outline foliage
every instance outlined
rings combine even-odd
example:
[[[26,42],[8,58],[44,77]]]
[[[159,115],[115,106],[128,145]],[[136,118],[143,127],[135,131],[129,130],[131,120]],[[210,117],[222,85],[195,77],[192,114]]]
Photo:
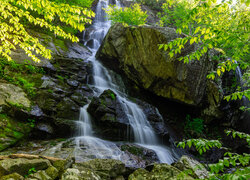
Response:
[[[165,1],[166,0],[135,0],[139,3],[144,4],[148,6],[152,9],[154,10],[161,11],[161,7]]]
[[[55,2],[58,4],[62,3],[71,5],[82,6],[87,7],[91,7],[91,6],[93,2],[93,0],[69,0],[71,1],[65,0],[49,0]]]
[[[27,175],[23,176],[26,178],[30,175],[36,173],[37,171],[34,167],[32,169],[31,167],[28,171]]]
[[[34,128],[35,126],[35,122],[37,122],[33,119],[28,119],[28,123],[31,128]]]
[[[186,64],[193,60],[200,60],[201,56],[207,54],[209,50],[214,49],[221,53],[219,63],[216,71],[212,72],[208,75],[208,78],[213,79],[217,76],[221,76],[226,71],[234,70],[238,65],[245,70],[249,65],[249,23],[250,19],[249,0],[236,0],[234,5],[232,1],[223,1],[219,3],[215,0],[167,0],[163,7],[162,21],[165,25],[175,27],[177,33],[181,34],[182,32],[187,35],[180,38],[178,38],[166,44],[159,45],[159,48],[169,52],[170,59],[176,55],[180,54],[184,48],[188,43],[191,45],[195,43],[198,44],[196,50],[185,56],[180,56],[178,59]],[[228,99],[233,99],[242,97],[244,95],[249,99],[249,90],[243,90],[232,95]]]
[[[212,173],[216,173],[223,172],[225,169],[230,167],[230,164],[232,167],[239,166],[245,166],[249,165],[250,155],[245,153],[242,155],[241,155],[234,153],[232,153],[228,152],[223,155],[226,156],[222,159],[220,159],[218,163],[212,164],[209,165],[210,171]]]
[[[245,139],[248,144],[249,148],[250,146],[250,135],[242,132],[231,130],[226,130],[225,132],[227,135],[228,136],[231,134],[233,138],[237,138],[235,137],[237,136],[242,139]]]
[[[192,118],[190,117],[192,116],[188,115],[186,117],[185,128],[184,126],[184,131],[186,135],[192,135],[190,136],[196,135],[194,136],[199,136],[203,133],[204,127],[203,120],[199,118],[190,119]]]
[[[211,140],[203,139],[199,138],[201,139],[191,139],[183,141],[178,143],[177,147],[180,147],[184,149],[187,145],[190,149],[192,145],[193,146],[194,146],[199,153],[202,154],[208,150],[209,150],[214,147],[221,148],[222,146],[222,144],[217,140]]]
[[[125,26],[132,25],[138,26],[143,25],[145,24],[147,17],[147,12],[143,12],[139,4],[136,3],[131,6],[132,7],[119,8],[115,6],[109,6],[109,7],[105,9],[105,11],[108,15],[110,20],[112,20],[112,22],[116,22],[121,23]]]
[[[24,91],[28,93],[31,97],[34,97],[36,93],[35,90],[35,83],[31,80],[33,79],[35,74],[40,74],[40,75],[44,74],[44,70],[42,68],[36,67],[30,64],[30,61],[25,61],[24,64],[19,64],[14,61],[8,61],[5,59],[0,59],[0,79],[3,79],[9,82],[17,85],[24,89]]]
[[[10,53],[11,55],[11,51],[15,50],[17,45],[26,52],[31,59],[37,62],[41,61],[37,58],[37,54],[49,59],[51,58],[51,51],[47,49],[42,45],[40,44],[38,39],[30,35],[26,27],[27,23],[35,25],[38,27],[45,28],[49,31],[53,32],[57,36],[76,42],[79,41],[77,37],[71,34],[64,31],[61,26],[52,24],[58,18],[63,24],[68,25],[80,31],[83,31],[85,27],[85,23],[91,23],[91,19],[94,15],[94,13],[86,8],[62,3],[60,1],[54,2],[47,0],[0,0],[0,23],[1,27],[0,32],[0,55],[7,59],[7,60],[11,60]]]
[[[245,153],[241,154],[226,152],[223,159],[220,159],[218,163],[210,164],[209,165],[210,175],[209,179],[223,179],[227,180],[236,179],[241,179],[246,180],[250,178],[249,169],[250,154]],[[193,146],[194,146],[199,153],[202,154],[213,147],[222,148],[222,144],[217,140],[195,139],[190,139],[180,142],[179,142],[177,146],[182,148],[184,149],[187,145],[190,149],[192,145]],[[249,143],[250,135],[248,134],[236,131],[235,131],[228,130],[224,132],[228,135],[232,134],[233,138],[237,136],[242,139],[245,139],[249,146]],[[235,172],[228,174],[229,173],[223,174],[218,174],[220,173],[231,167],[233,167],[237,168]]]

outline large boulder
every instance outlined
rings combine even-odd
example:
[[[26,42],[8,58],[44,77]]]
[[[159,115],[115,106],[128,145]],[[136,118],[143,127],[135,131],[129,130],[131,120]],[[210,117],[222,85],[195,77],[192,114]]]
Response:
[[[212,65],[207,54],[202,57],[199,61],[192,61],[188,64],[179,61],[177,56],[170,58],[167,51],[159,50],[159,44],[167,43],[177,38],[186,36],[177,34],[175,29],[150,26],[145,26],[135,27],[131,26],[125,27],[121,24],[118,23],[113,25],[106,36],[96,56],[107,66],[116,72],[120,72],[127,78],[141,88],[151,92],[159,96],[180,102],[189,105],[194,105],[196,106],[200,104],[204,94],[206,85],[206,76]],[[188,54],[196,49],[196,45],[187,43],[186,47],[182,51],[182,55]]]
[[[203,165],[194,159],[185,155],[181,157],[178,162],[175,163],[174,166],[175,167],[182,171],[192,170],[191,176],[197,179],[205,179],[209,177],[209,173]]]

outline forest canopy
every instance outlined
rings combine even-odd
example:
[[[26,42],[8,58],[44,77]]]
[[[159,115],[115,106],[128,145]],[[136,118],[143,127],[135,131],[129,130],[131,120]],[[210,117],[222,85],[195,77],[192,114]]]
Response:
[[[42,45],[37,38],[33,37],[28,31],[28,27],[32,25],[36,27],[44,28],[58,36],[62,38],[71,40],[73,42],[77,42],[78,38],[70,33],[66,32],[62,26],[69,26],[80,31],[84,31],[86,23],[90,24],[92,20],[91,19],[95,14],[89,8],[93,0],[76,0],[72,1],[68,4],[65,0],[0,0],[0,55],[8,60],[11,60],[10,53],[11,55],[11,51],[15,50],[18,46],[26,52],[31,59],[37,62],[41,61],[37,58],[37,54],[49,59],[51,58],[51,52]]]

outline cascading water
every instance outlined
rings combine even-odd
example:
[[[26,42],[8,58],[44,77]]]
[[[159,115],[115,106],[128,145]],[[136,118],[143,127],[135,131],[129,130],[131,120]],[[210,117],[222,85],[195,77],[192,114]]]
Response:
[[[174,157],[169,148],[164,146],[160,146],[156,135],[153,129],[148,121],[146,116],[141,108],[136,104],[128,100],[127,96],[118,84],[112,81],[112,79],[108,71],[101,63],[96,60],[95,55],[101,43],[109,29],[112,23],[106,19],[106,15],[103,9],[107,7],[110,2],[107,0],[99,0],[96,10],[96,17],[88,35],[85,31],[84,35],[85,45],[87,45],[93,54],[88,60],[93,63],[93,76],[94,82],[92,85],[95,90],[95,95],[100,95],[105,89],[110,89],[116,93],[119,100],[132,128],[136,143],[146,148],[154,150],[157,155],[159,159],[162,163],[171,163],[174,161]],[[107,141],[94,137],[92,131],[91,118],[88,114],[87,109],[88,105],[87,105],[80,109],[80,117],[78,122],[79,130],[78,135],[80,136],[76,138],[76,147],[75,154],[76,160],[82,161],[95,158],[108,158],[117,159],[123,161],[127,165],[133,165],[134,162],[122,151],[119,149],[115,143]],[[119,8],[120,4],[119,1],[116,1],[116,4]],[[84,149],[81,148],[81,144],[84,144]],[[85,155],[88,154],[88,157]]]

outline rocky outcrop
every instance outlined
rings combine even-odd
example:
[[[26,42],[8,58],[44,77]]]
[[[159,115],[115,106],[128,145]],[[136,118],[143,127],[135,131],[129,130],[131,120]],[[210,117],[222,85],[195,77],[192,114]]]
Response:
[[[127,113],[125,110],[124,106],[119,98],[113,91],[109,89],[104,91],[99,97],[94,97],[88,107],[88,112],[93,116],[97,133],[108,139],[115,140],[133,140],[133,137],[130,131],[129,132],[130,125]],[[168,140],[169,138],[168,132],[164,124],[164,120],[155,107],[147,103],[137,99],[133,99],[142,109],[150,123],[154,129],[156,133]]]
[[[132,27],[133,26],[125,27],[121,24],[116,24],[112,26],[104,40],[101,47],[96,55],[105,65],[114,70],[123,74],[127,78],[141,88],[160,96],[186,104],[196,106],[200,104],[205,92],[206,84],[206,76],[212,65],[207,55],[205,55],[198,61],[192,61],[188,64],[185,64],[177,60],[177,56],[170,58],[167,52],[160,50],[158,44],[167,43],[172,40],[179,37],[183,37],[185,35],[178,35],[174,29],[170,28],[163,28],[150,26]],[[195,50],[196,46],[187,44],[182,53],[183,56]]]
[[[36,33],[35,36],[38,37],[42,44],[51,50],[53,56],[51,60],[47,60],[41,57],[41,63],[36,63],[32,61],[28,62],[29,59],[23,50],[17,48],[12,54],[13,64],[18,64],[18,67],[30,67],[29,71],[21,75],[17,73],[11,64],[4,67],[4,77],[9,76],[11,81],[5,78],[0,83],[0,113],[1,117],[0,132],[0,150],[4,149],[9,146],[15,144],[19,140],[29,135],[29,137],[43,139],[55,137],[67,137],[72,136],[75,132],[77,127],[74,121],[79,119],[79,109],[87,103],[89,96],[93,96],[92,91],[86,84],[88,80],[88,74],[91,70],[91,64],[85,61],[91,54],[85,47],[79,44],[61,40],[55,38],[41,33]],[[33,93],[31,96],[27,90],[28,87]],[[25,90],[25,84],[27,88]]]
[[[72,179],[77,180],[122,180],[127,179],[131,180],[138,179],[153,180],[157,179],[166,180],[185,179],[185,180],[209,178],[208,173],[204,167],[204,166],[195,160],[187,156],[183,156],[178,162],[171,165],[165,164],[158,164],[156,163],[146,166],[145,169],[132,167],[125,167],[124,163],[118,160],[110,159],[95,159],[83,162],[75,162],[73,158],[62,159],[53,157],[37,155],[23,154],[14,154],[10,155],[0,156],[0,179],[6,180],[12,178],[15,180],[27,179],[52,180],[57,179],[68,180]]]

